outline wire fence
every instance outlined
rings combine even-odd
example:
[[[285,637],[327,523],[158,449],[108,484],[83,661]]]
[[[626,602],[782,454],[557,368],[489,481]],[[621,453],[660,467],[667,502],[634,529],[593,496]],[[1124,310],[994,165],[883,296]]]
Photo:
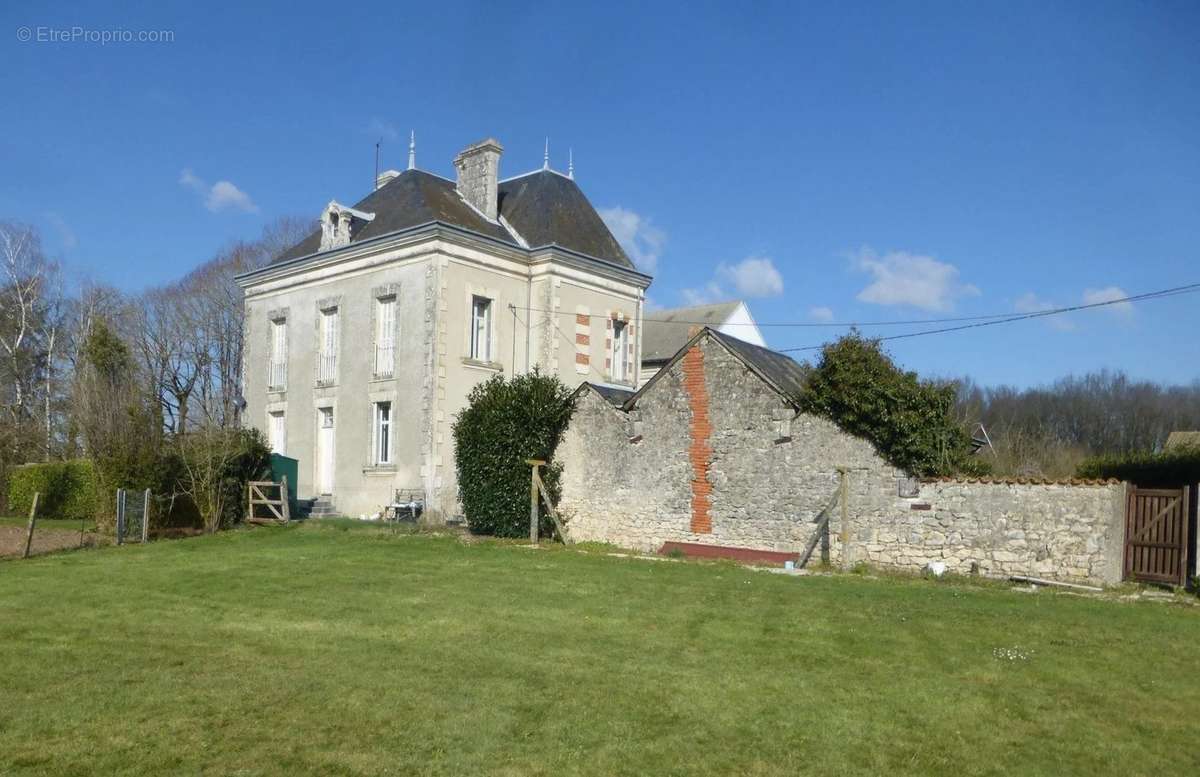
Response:
[[[34,493],[27,520],[23,518],[20,525],[11,519],[0,520],[0,558],[26,558],[51,552],[112,544],[121,545],[148,542],[151,538],[150,528],[155,519],[154,496],[150,490],[139,491],[118,488],[114,495],[115,521],[107,530],[90,517],[76,520],[67,520],[45,513],[43,495]]]
[[[149,538],[149,529],[152,495],[149,489],[139,492],[130,492],[125,489],[118,489],[116,495],[116,524],[115,533],[117,546],[131,542],[146,543]]]

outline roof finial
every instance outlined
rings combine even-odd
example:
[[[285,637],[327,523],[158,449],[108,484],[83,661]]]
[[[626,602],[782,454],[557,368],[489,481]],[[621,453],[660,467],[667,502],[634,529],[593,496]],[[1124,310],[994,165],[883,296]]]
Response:
[[[568,177],[569,179],[573,180],[574,176],[573,157],[573,148],[569,148],[569,154]]]
[[[549,141],[548,136],[545,141],[544,157],[543,162],[543,170],[549,170]]]
[[[415,129],[410,132],[410,139],[408,163],[408,169],[411,170],[415,169]]]

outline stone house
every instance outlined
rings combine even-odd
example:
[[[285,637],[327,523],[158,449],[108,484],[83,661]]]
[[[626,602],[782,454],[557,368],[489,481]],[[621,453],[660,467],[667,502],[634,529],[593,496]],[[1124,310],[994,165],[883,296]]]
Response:
[[[354,514],[378,512],[399,489],[417,491],[426,501],[426,520],[446,520],[458,514],[451,426],[473,386],[494,375],[523,373],[537,367],[570,383],[582,380],[631,388],[638,384],[642,312],[650,277],[636,270],[573,178],[549,167],[507,179],[500,178],[501,144],[491,139],[467,147],[455,159],[456,181],[417,168],[411,146],[408,169],[381,173],[375,190],[350,207],[331,200],[320,216],[317,230],[264,267],[241,276],[246,312],[245,424],[262,429],[274,450],[299,460],[298,496],[320,498],[323,510]]]
[[[829,562],[847,567],[859,562],[916,570],[937,560],[953,571],[991,575],[1023,575],[1081,581],[1120,581],[1126,484],[1115,482],[1073,482],[916,480],[889,464],[869,442],[845,432],[829,420],[799,411],[798,397],[804,381],[804,370],[788,357],[707,328],[696,334],[637,393],[583,385],[579,391],[577,409],[555,458],[564,465],[560,506],[573,539],[602,541],[655,552],[676,547],[692,554],[779,561],[796,558],[814,536],[814,519],[832,503],[827,542]]]
[[[639,387],[644,384],[675,355],[699,329],[707,327],[749,343],[766,347],[766,342],[745,301],[733,300],[724,302],[651,311],[644,320],[640,378]]]

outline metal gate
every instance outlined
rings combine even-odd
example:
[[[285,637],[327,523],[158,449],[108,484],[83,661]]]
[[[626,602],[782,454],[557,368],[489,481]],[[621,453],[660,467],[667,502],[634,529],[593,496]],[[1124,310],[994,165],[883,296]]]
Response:
[[[1188,534],[1188,488],[1176,489],[1146,489],[1131,487],[1128,496],[1126,522],[1123,579],[1181,586],[1186,583]]]

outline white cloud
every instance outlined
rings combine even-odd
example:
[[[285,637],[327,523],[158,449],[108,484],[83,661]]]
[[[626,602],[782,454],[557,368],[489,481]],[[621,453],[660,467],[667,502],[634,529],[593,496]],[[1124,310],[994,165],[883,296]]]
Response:
[[[400,136],[397,128],[390,123],[377,117],[372,117],[366,128],[366,132],[373,137],[391,140],[396,140]]]
[[[1130,295],[1124,290],[1116,286],[1110,286],[1102,288],[1086,288],[1083,293],[1083,304],[1097,304],[1126,298]],[[1133,311],[1132,303],[1125,301],[1108,305],[1104,309],[1115,314],[1126,316],[1132,315]]]
[[[179,184],[198,190],[203,190],[206,185],[202,180],[195,176],[190,168],[186,168],[180,172]]]
[[[1039,298],[1034,292],[1028,292],[1018,297],[1014,302],[1014,310],[1019,313],[1036,313],[1063,307],[1050,301]],[[1064,315],[1051,315],[1044,318],[1045,323],[1052,328],[1061,331],[1072,331],[1076,329],[1076,324]]]
[[[683,288],[680,293],[685,304],[690,306],[708,304],[723,300],[725,295],[720,286],[714,281],[710,281],[702,287],[694,288]]]
[[[230,181],[220,180],[210,186],[202,179],[196,176],[191,169],[186,168],[180,173],[179,184],[191,189],[201,196],[205,207],[212,212],[219,212],[225,210],[234,210],[246,213],[257,213],[259,209],[249,196]]]
[[[717,269],[717,277],[732,284],[739,295],[747,297],[759,297],[778,296],[783,293],[783,279],[770,258],[750,256],[733,265],[720,264]]]
[[[656,271],[658,262],[667,239],[666,233],[652,223],[651,219],[621,206],[598,209],[599,214],[610,230],[634,263],[640,270],[652,274]]]
[[[206,200],[206,207],[210,210],[216,212],[227,208],[249,213],[257,212],[258,208],[247,194],[229,181],[221,180],[213,185]]]
[[[827,323],[834,321],[834,314],[831,308],[823,306],[809,308],[808,315],[814,322]]]
[[[864,248],[851,257],[854,268],[872,275],[873,281],[856,296],[861,301],[883,305],[907,305],[928,311],[945,312],[953,310],[957,301],[961,298],[980,295],[979,289],[973,285],[960,281],[958,268],[951,264],[939,261],[929,256],[900,251],[878,255],[871,248]]]

